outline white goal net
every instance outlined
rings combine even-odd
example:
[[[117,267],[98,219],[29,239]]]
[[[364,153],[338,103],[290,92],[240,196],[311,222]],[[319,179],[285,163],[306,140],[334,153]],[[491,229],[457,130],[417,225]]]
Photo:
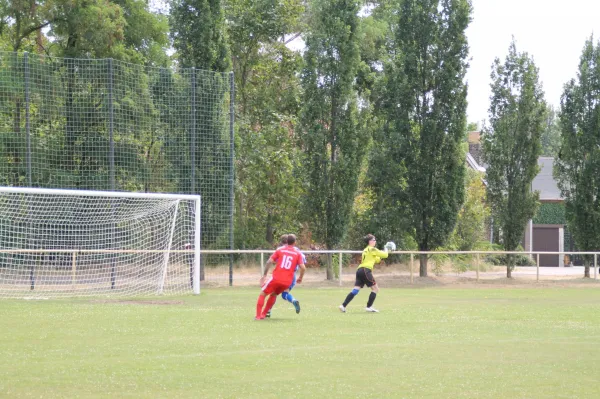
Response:
[[[191,195],[134,193],[0,187],[0,297],[17,298],[94,296],[139,296],[169,294],[199,293],[200,243],[200,197]]]

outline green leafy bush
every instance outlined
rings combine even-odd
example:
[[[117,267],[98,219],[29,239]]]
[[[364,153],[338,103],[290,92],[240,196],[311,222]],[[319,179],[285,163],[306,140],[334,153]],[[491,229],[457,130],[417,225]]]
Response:
[[[500,254],[496,255],[492,254],[487,254],[484,261],[495,266],[503,266],[507,265],[509,255],[505,254]],[[535,266],[535,261],[526,255],[513,255],[515,262],[515,266]],[[492,250],[497,251],[501,251],[504,249],[499,245],[495,244],[491,244]],[[524,250],[522,246],[517,247],[517,251],[522,251]]]

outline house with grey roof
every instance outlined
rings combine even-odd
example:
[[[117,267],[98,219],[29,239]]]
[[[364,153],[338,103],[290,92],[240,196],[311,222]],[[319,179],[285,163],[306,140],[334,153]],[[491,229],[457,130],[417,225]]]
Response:
[[[525,230],[522,244],[525,251],[542,251],[553,252],[574,250],[572,240],[567,240],[569,244],[565,245],[565,230],[566,222],[564,209],[564,201],[553,175],[554,157],[539,157],[538,162],[540,169],[538,174],[533,180],[531,189],[539,192],[540,206],[534,218],[530,220]],[[468,167],[481,172],[485,172],[486,166],[481,159],[480,132],[469,132],[468,136],[469,146],[469,151],[466,162]],[[561,267],[565,265],[565,258],[558,255],[540,255],[540,266],[557,266]]]
[[[538,162],[540,169],[538,175],[534,179],[532,183],[532,190],[539,192],[540,207],[533,219],[528,223],[528,227],[525,232],[523,248],[528,251],[561,251],[565,249],[565,229],[566,221],[564,211],[564,199],[561,194],[553,175],[554,158],[550,157],[539,157]],[[564,258],[557,255],[540,255],[540,266],[564,266]]]

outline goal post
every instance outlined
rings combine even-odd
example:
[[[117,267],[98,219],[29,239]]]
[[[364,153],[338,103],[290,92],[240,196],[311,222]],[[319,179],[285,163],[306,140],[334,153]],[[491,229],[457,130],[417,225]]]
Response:
[[[200,293],[200,219],[201,199],[199,195],[144,193],[0,187],[0,298],[37,297],[68,297],[109,295],[114,297]]]

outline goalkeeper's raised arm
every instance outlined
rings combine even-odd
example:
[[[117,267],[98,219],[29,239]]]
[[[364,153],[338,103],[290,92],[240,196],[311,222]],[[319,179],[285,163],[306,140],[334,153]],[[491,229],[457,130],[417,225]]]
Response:
[[[386,259],[389,255],[387,251],[382,251],[373,246],[368,246],[363,250],[361,263],[358,267],[364,267],[372,270],[375,264],[378,263],[382,259]]]

